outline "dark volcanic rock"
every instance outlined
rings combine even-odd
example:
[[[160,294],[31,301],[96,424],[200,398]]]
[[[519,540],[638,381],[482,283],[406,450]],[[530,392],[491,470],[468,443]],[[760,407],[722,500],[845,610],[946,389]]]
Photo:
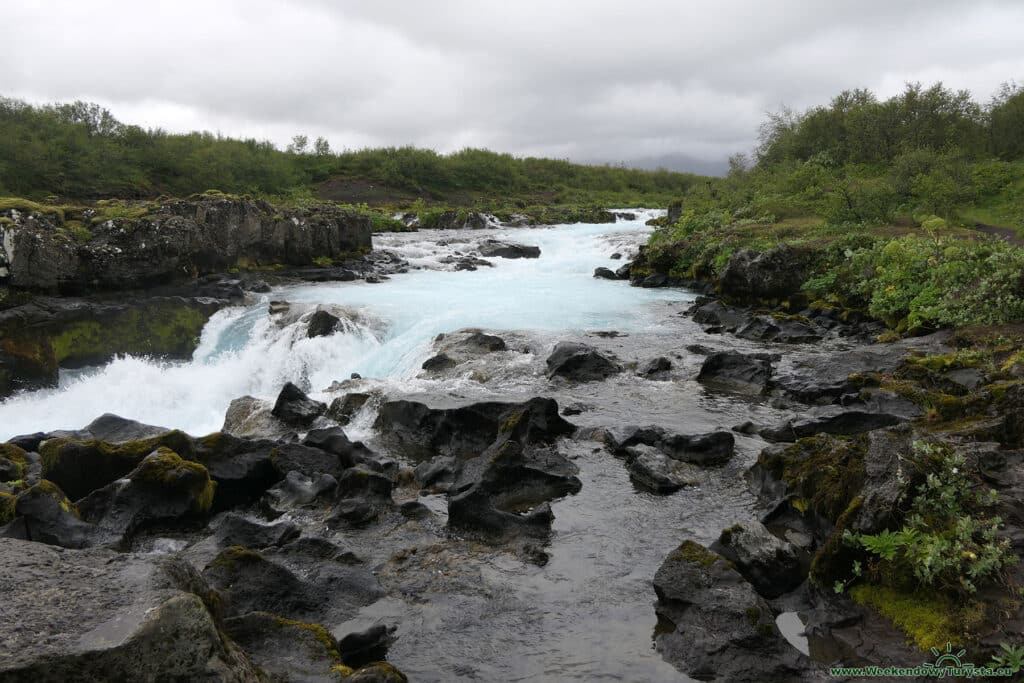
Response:
[[[359,667],[385,658],[388,648],[393,640],[394,628],[390,628],[382,624],[378,624],[360,632],[351,633],[344,636],[338,641],[338,651],[346,665],[354,667]]]
[[[391,494],[393,483],[387,476],[363,466],[358,466],[345,471],[338,483],[338,501],[331,516],[328,520],[328,524],[355,527],[368,523],[376,519],[382,510],[393,505]]]
[[[0,679],[14,683],[62,683],[66,681],[222,681],[238,683],[260,680],[260,674],[244,653],[218,631],[217,620],[203,601],[211,593],[194,571],[179,562],[157,563],[153,558],[99,549],[62,551],[37,543],[0,538],[0,575],[5,581],[0,616],[6,626],[0,645]]]
[[[659,494],[666,494],[674,492],[686,486],[695,484],[692,468],[685,463],[670,458],[659,450],[650,446],[639,445],[625,449],[628,470],[632,481],[643,488]]]
[[[734,352],[716,352],[707,356],[696,379],[708,387],[755,395],[762,394],[767,391],[772,374],[772,364],[764,355],[746,355]]]
[[[779,245],[763,253],[744,249],[735,253],[722,271],[719,281],[720,292],[727,298],[742,301],[755,301],[784,299],[798,292],[807,278],[808,274],[806,255],[787,245]]]
[[[44,480],[21,493],[16,500],[14,514],[17,519],[14,525],[8,526],[6,535],[32,541],[69,548],[85,548],[96,544],[100,539],[100,535],[94,527],[80,519],[77,509],[58,487],[51,482]]]
[[[321,336],[327,336],[335,332],[340,321],[339,318],[324,310],[317,310],[309,319],[307,331],[307,336],[310,338]]]
[[[426,360],[422,365],[422,369],[432,372],[438,372],[450,369],[458,364],[456,361],[444,353],[440,353]]]
[[[201,331],[208,319],[229,301],[204,297],[128,297],[117,303],[67,298],[35,297],[25,304],[0,310],[0,399],[17,391],[58,385],[59,369],[103,364],[120,354],[190,359],[198,343]]]
[[[591,346],[573,342],[559,342],[546,362],[549,377],[561,376],[571,381],[582,382],[602,380],[623,370],[621,366]]]
[[[658,426],[626,427],[625,433],[617,447],[617,451],[621,453],[628,449],[641,444],[655,448],[667,456],[675,460],[703,466],[720,465],[728,461],[734,453],[735,439],[729,431],[719,431],[694,435],[673,434]]]
[[[214,510],[221,510],[252,503],[258,500],[267,489],[282,479],[283,473],[278,469],[273,453],[276,443],[269,441],[252,441],[240,439],[224,433],[215,433],[196,440],[196,460],[204,465],[217,486],[214,501]]]
[[[776,427],[763,429],[758,432],[761,437],[771,442],[793,441],[820,433],[839,435],[852,435],[894,425],[901,421],[900,417],[892,414],[857,410],[844,410],[836,405],[810,410],[800,418],[786,421]]]
[[[665,275],[660,273],[656,273],[647,276],[639,282],[639,286],[645,288],[657,288],[667,286],[669,283],[669,278]]]
[[[421,460],[442,453],[462,458],[473,457],[483,452],[498,436],[503,426],[520,425],[524,428],[522,436],[526,443],[549,443],[561,436],[571,435],[576,427],[559,416],[557,403],[553,399],[535,398],[523,403],[484,402],[453,408],[431,408],[421,403],[403,400],[386,402],[382,405],[374,426],[380,433],[382,439],[402,449],[410,457]]]
[[[333,400],[328,409],[326,415],[343,426],[348,424],[350,421],[363,407],[371,398],[370,394],[365,393],[353,392]]]
[[[112,483],[92,493],[76,504],[83,520],[95,525],[104,543],[120,544],[128,540],[134,533],[147,525],[205,517],[211,510],[216,486],[205,467],[197,463],[185,460],[169,449],[161,448],[149,455],[123,480]]]
[[[653,380],[665,380],[669,379],[669,372],[672,368],[672,363],[668,358],[661,356],[647,361],[639,370],[637,374],[642,377]]]
[[[489,239],[480,243],[478,250],[481,256],[486,257],[497,257],[510,259],[527,258],[538,258],[541,253],[539,247]]]
[[[326,412],[327,408],[326,404],[309,398],[302,390],[289,381],[284,386],[278,396],[272,411],[273,415],[287,424],[303,427],[309,426],[316,418]]]
[[[599,267],[595,269],[593,276],[595,278],[613,280],[617,280],[619,279],[615,272],[610,269],[606,267]]]
[[[206,567],[203,574],[212,586],[221,592],[225,617],[239,616],[255,611],[267,612],[297,621],[315,621],[351,618],[360,607],[370,604],[384,595],[376,579],[368,570],[335,563],[316,565],[303,576],[255,551],[237,545],[220,552]]]
[[[824,337],[824,332],[809,322],[791,318],[764,316],[755,316],[735,332],[737,337],[759,341],[782,343],[809,343],[819,341]]]
[[[747,521],[735,525],[723,531],[719,539],[711,548],[727,560],[731,561],[743,577],[750,582],[758,593],[767,598],[774,598],[799,586],[806,576],[795,548],[774,536],[764,525],[756,521]]]
[[[501,437],[481,455],[465,462],[458,480],[449,490],[448,523],[451,528],[478,532],[490,537],[505,538],[519,536],[545,537],[549,532],[553,514],[548,503],[551,499],[578,492],[581,487],[576,467],[552,448],[523,446],[520,440],[526,436],[518,424]]]
[[[741,309],[724,305],[719,299],[707,299],[702,297],[697,299],[688,311],[694,321],[704,327],[706,332],[734,332],[749,321],[751,317],[749,312]]]
[[[333,496],[338,484],[337,480],[331,475],[318,473],[309,476],[297,471],[290,471],[284,479],[267,491],[263,501],[263,507],[271,516],[278,516],[292,509],[310,505],[323,497]]]
[[[68,238],[51,219],[35,213],[21,213],[3,228],[7,265],[2,279],[17,288],[65,292],[100,289],[122,290],[185,280],[193,276],[226,271],[232,267],[250,265],[311,265],[316,258],[341,258],[371,249],[371,220],[359,211],[322,204],[310,209],[296,211],[282,210],[260,200],[211,196],[196,199],[174,200],[148,208],[140,218],[116,218],[91,225],[91,238],[82,244]]]
[[[374,454],[361,442],[351,442],[341,428],[333,427],[331,428],[311,430],[303,441],[303,445],[320,449],[336,456],[341,468],[347,468],[373,460]]]
[[[657,647],[663,657],[677,668],[696,679],[744,682],[772,682],[785,683],[804,680],[813,665],[789,645],[775,626],[772,612],[768,605],[727,561],[692,541],[686,541],[668,556],[655,575],[654,587],[658,600],[655,607],[657,614],[671,624],[671,630],[656,636]]]
[[[631,276],[631,263],[627,263],[615,270],[615,274],[617,279],[624,280],[629,280]]]
[[[257,549],[261,549],[270,546],[280,546],[299,537],[301,531],[292,521],[284,521],[268,524],[247,517],[235,512],[229,512],[220,517],[213,526],[214,530],[214,537],[219,547],[242,546]]]

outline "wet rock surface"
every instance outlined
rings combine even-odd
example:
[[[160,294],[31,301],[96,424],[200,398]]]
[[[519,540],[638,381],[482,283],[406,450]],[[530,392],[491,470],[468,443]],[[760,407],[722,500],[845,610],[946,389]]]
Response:
[[[599,381],[622,371],[622,366],[593,347],[583,344],[572,342],[559,342],[546,361],[549,377],[561,377],[571,381],[580,382]]]

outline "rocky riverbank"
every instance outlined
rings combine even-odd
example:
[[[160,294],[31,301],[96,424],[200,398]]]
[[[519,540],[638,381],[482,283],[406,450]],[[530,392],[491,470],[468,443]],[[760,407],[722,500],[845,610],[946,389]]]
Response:
[[[17,632],[0,653],[0,678],[62,680],[76,667],[140,678],[162,670],[184,678],[403,681],[389,660],[416,680],[491,680],[548,675],[557,666],[569,679],[615,678],[762,681],[826,680],[829,664],[918,665],[933,643],[963,645],[980,663],[1019,633],[1022,614],[1010,586],[1018,585],[1024,524],[1019,514],[1024,476],[1024,397],[1016,346],[950,331],[878,344],[879,323],[820,306],[786,312],[739,296],[650,300],[659,325],[583,331],[452,329],[432,339],[409,379],[340,376],[329,386],[285,384],[272,397],[240,396],[225,410],[221,430],[203,436],[106,415],[79,429],[20,435],[0,446],[0,552],[12,577],[0,614]],[[374,328],[363,312],[304,299],[259,304],[293,349]],[[942,565],[934,590],[917,588],[913,568],[872,553],[873,537],[912,532],[935,543],[957,543],[958,565]],[[552,257],[550,241],[538,248],[515,244],[503,257],[518,270]],[[430,253],[432,268],[461,270],[441,254],[477,259],[483,238]],[[974,527],[966,537],[944,523],[953,504]],[[425,236],[400,236],[391,245],[403,255],[421,251]],[[430,272],[481,286],[501,264],[476,274]],[[575,276],[594,287],[642,293],[574,269]],[[962,575],[975,582],[976,593],[955,593],[948,579]],[[772,270],[749,265],[734,276],[743,285]],[[188,647],[166,647],[153,633],[188,640]],[[601,245],[629,253],[618,237]],[[67,613],[89,614],[73,624]]]

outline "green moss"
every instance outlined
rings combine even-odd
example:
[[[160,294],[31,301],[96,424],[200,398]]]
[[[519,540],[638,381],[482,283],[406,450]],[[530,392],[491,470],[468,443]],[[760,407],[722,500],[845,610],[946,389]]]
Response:
[[[28,466],[28,461],[26,452],[16,445],[7,443],[0,443],[0,457],[9,461],[15,465],[16,469],[16,477],[20,479],[25,473]]]
[[[863,497],[857,496],[851,500],[847,507],[835,522],[832,532],[829,537],[813,557],[809,572],[809,577],[812,582],[820,586],[831,586],[834,581],[844,579],[855,557],[852,548],[843,542],[843,533],[849,529],[854,517],[859,511],[863,504]]]
[[[92,239],[93,234],[81,221],[75,220],[65,221],[64,228],[78,243],[85,243]]]
[[[283,627],[299,628],[307,631],[313,635],[323,648],[328,657],[337,663],[336,666],[343,666],[341,657],[338,649],[337,642],[327,629],[323,626],[319,624],[298,621],[285,618],[277,615],[273,615],[276,621]]]
[[[866,437],[860,435],[848,438],[842,438],[825,435],[818,435],[798,440],[780,452],[769,450],[762,452],[757,462],[787,484],[788,489],[804,512],[810,510],[829,520],[836,520],[848,506],[854,492],[859,491],[864,481],[864,454],[866,446]]]
[[[8,493],[0,492],[0,525],[6,524],[14,518],[15,514],[16,496]]]
[[[191,352],[210,314],[203,310],[170,302],[162,302],[141,308],[131,308],[115,316],[101,320],[82,320],[66,324],[48,340],[57,364],[70,360],[82,361],[108,356],[113,353],[125,353],[134,355],[165,354],[179,355]]]
[[[960,606],[944,596],[933,592],[910,592],[889,587],[869,584],[859,584],[850,589],[849,593],[853,600],[859,604],[873,609],[890,621],[908,636],[908,642],[925,651],[933,647],[945,647],[946,643],[967,644],[972,638],[971,632],[984,616],[984,607],[975,602]]]
[[[721,557],[713,553],[702,545],[692,540],[686,540],[674,551],[670,557],[677,560],[681,560],[707,568],[712,566],[716,562],[721,561],[726,562]]]
[[[61,489],[57,485],[50,481],[44,479],[29,489],[26,493],[33,493],[49,497],[58,502],[61,509],[72,514],[77,517],[79,516],[79,511],[76,505],[70,501]]]
[[[133,481],[165,487],[173,487],[189,494],[193,497],[193,511],[199,514],[208,513],[212,506],[216,485],[210,478],[207,469],[199,463],[182,459],[177,453],[166,447],[160,447],[153,453],[144,458],[131,477]]]
[[[21,198],[11,197],[0,197],[0,213],[4,213],[9,211],[14,210],[24,213],[34,214],[53,217],[59,223],[63,223],[65,216],[65,209],[69,207],[42,204]]]
[[[328,268],[334,266],[334,261],[332,258],[325,256],[314,258],[312,262],[316,265],[323,268]]]
[[[206,569],[215,568],[224,568],[229,569],[238,563],[256,561],[262,560],[262,556],[257,552],[243,546],[236,545],[228,548],[222,551],[207,565]]]
[[[524,411],[516,411],[502,422],[499,428],[501,433],[508,433],[513,431],[517,426],[524,415]]]

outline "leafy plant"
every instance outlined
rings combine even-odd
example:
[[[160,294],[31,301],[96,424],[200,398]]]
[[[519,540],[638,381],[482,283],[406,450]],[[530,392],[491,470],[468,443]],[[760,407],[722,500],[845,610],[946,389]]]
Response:
[[[1016,673],[1024,669],[1024,645],[1012,645],[1005,643],[1001,643],[1000,646],[1001,653],[993,657],[993,659],[987,666],[992,669],[1010,669],[1011,673]]]

